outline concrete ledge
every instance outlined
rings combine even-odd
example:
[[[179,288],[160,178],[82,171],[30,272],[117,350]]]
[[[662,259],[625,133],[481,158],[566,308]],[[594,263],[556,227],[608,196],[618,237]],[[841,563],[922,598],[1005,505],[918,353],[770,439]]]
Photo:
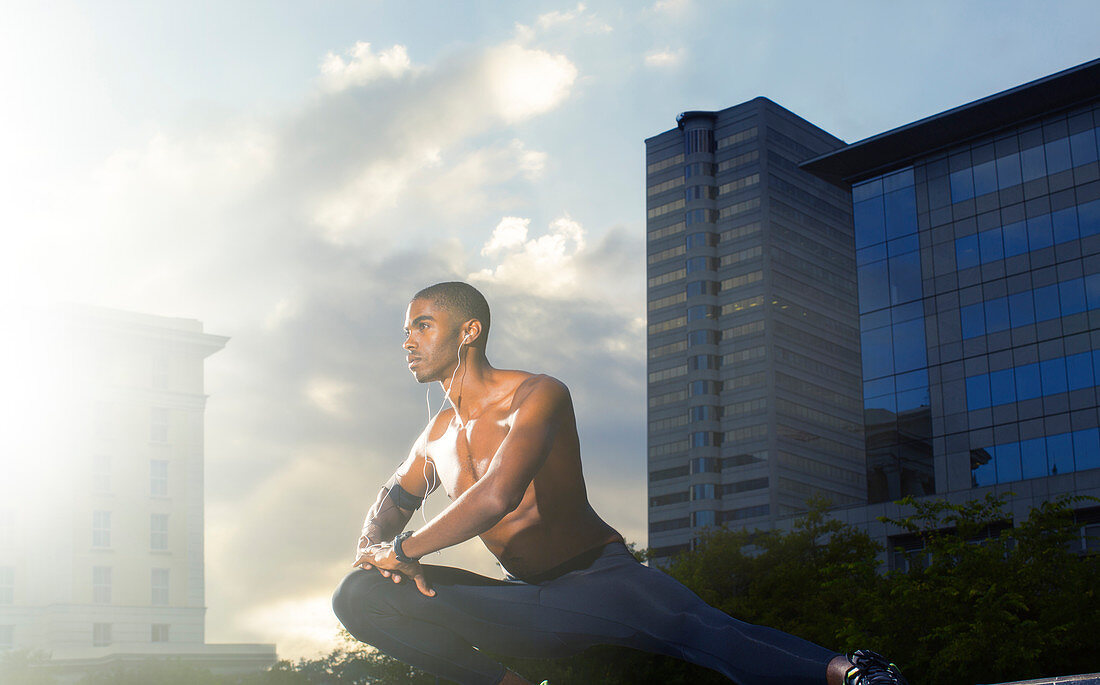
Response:
[[[1024,681],[1016,681],[1009,683],[1003,683],[999,685],[1062,685],[1066,684],[1081,685],[1100,685],[1100,673],[1094,673],[1092,674],[1086,674],[1035,679]]]

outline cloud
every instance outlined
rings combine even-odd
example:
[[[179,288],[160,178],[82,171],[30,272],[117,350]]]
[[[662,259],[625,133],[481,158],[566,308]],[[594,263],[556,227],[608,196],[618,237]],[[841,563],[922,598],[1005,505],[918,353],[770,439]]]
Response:
[[[492,237],[482,249],[482,254],[506,253],[498,265],[469,274],[470,281],[484,281],[544,297],[575,297],[584,287],[576,266],[576,256],[585,249],[585,234],[581,225],[566,215],[553,220],[545,234],[530,240],[526,239],[529,220],[515,217],[504,217],[494,230]]]
[[[534,49],[525,48],[518,44],[510,44],[493,49],[488,56],[486,67],[489,84],[490,104],[506,123],[515,123],[553,109],[566,98],[577,76],[577,69],[565,56]]]
[[[412,71],[413,67],[408,56],[406,46],[396,45],[379,53],[374,53],[369,42],[357,42],[354,46],[346,51],[347,60],[329,51],[321,64],[321,82],[326,89],[333,91],[340,91],[348,88],[362,86],[379,79],[385,78],[396,79]]]
[[[659,68],[679,66],[683,62],[685,54],[685,50],[681,48],[674,50],[667,48],[654,50],[647,53],[644,58],[644,62],[646,66]]]
[[[534,41],[540,34],[544,36],[549,34],[574,33],[603,35],[613,31],[612,26],[598,18],[596,14],[589,11],[583,3],[579,3],[571,10],[554,10],[537,16],[532,26],[518,22],[515,25],[515,41],[519,44],[528,44]]]
[[[481,255],[492,255],[506,249],[518,248],[523,245],[526,240],[530,219],[515,217],[504,217],[494,230],[490,239],[481,249]]]
[[[539,15],[535,23],[540,29],[545,30],[557,28],[567,25],[578,25],[587,32],[594,33],[608,33],[612,31],[611,26],[597,19],[595,15],[587,11],[586,6],[582,3],[578,3],[573,10],[567,11],[556,10]]]
[[[651,6],[651,11],[676,15],[684,13],[692,5],[692,0],[658,0]]]

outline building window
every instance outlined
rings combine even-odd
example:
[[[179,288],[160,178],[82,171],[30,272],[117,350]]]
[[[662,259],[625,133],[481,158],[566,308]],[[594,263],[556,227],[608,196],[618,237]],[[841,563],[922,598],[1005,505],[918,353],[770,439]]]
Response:
[[[651,174],[669,168],[678,164],[682,164],[684,160],[684,155],[682,153],[650,163],[647,167],[647,173]]]
[[[694,163],[684,166],[684,179],[700,176],[715,176],[715,165],[711,163]]]
[[[691,474],[708,473],[716,473],[721,471],[721,459],[712,457],[693,458],[690,463]]]
[[[718,243],[719,238],[717,233],[705,231],[704,232],[692,233],[685,238],[685,243],[686,249],[690,250],[695,248],[710,247],[715,247]]]
[[[168,549],[168,514],[152,514],[150,518],[150,548],[153,550],[162,551]]]
[[[92,456],[92,477],[91,487],[93,493],[104,494],[110,492],[111,460],[110,456],[101,454]]]
[[[169,642],[169,624],[152,624],[151,629],[151,642],[158,643]]]
[[[719,307],[711,305],[697,305],[688,308],[687,313],[687,318],[688,322],[705,319],[717,319],[719,315]]]
[[[703,511],[692,512],[692,527],[696,528],[714,526],[716,523],[716,512],[712,510],[703,510]]]
[[[7,549],[15,546],[15,513],[14,509],[8,508],[0,508],[0,549]]]
[[[756,138],[758,131],[757,126],[752,127],[724,137],[717,141],[717,148],[721,149],[747,141]]]
[[[700,447],[721,446],[723,439],[723,433],[705,431],[703,432],[696,432],[691,434],[691,446],[696,448]]]
[[[107,604],[111,603],[112,588],[112,568],[103,566],[96,566],[92,568],[92,597],[93,603],[100,604]]]
[[[688,366],[689,370],[713,370],[720,367],[720,358],[716,355],[696,355],[689,358],[689,362]]]
[[[650,507],[655,507],[686,502],[689,500],[689,491],[681,491],[677,492],[656,496],[650,498]]]
[[[696,224],[712,224],[719,220],[719,211],[712,209],[696,209],[685,212],[685,219],[684,223],[688,226]]]
[[[685,290],[688,297],[708,295],[716,295],[719,290],[719,284],[713,281],[695,281],[687,285]]]
[[[714,150],[714,144],[713,131],[706,129],[697,129],[689,131],[685,131],[685,145],[687,154],[700,153],[712,153]]]
[[[168,442],[168,433],[169,413],[167,408],[151,407],[150,434],[150,440],[154,442]]]
[[[671,479],[688,475],[688,467],[683,465],[669,468],[651,472],[649,474],[649,481],[652,482]]]
[[[716,499],[716,488],[714,484],[707,483],[709,484],[699,484],[691,486],[691,500],[699,500]]]
[[[685,517],[677,519],[660,521],[655,521],[650,524],[649,529],[650,533],[657,533],[680,529],[689,527],[690,519]]]
[[[92,538],[92,546],[99,548],[107,548],[111,546],[111,512],[107,511],[93,511]]]
[[[690,396],[695,396],[715,394],[721,393],[721,382],[713,381],[694,381],[689,385]]]
[[[0,651],[4,651],[12,649],[14,646],[14,625],[0,625]]]
[[[716,199],[718,194],[717,187],[706,185],[694,185],[685,188],[685,200],[689,202],[693,200],[708,199]]]
[[[108,623],[93,623],[93,632],[92,645],[98,647],[112,645],[112,624]]]
[[[156,497],[164,497],[168,495],[168,460],[150,460],[150,495]]]
[[[157,389],[164,389],[168,388],[169,382],[169,359],[167,355],[159,354],[154,356],[152,364],[152,386]]]
[[[754,506],[731,510],[723,511],[721,517],[721,522],[724,523],[728,521],[740,520],[762,516],[766,516],[770,514],[770,508],[768,504],[763,504]]]
[[[9,605],[14,603],[14,567],[5,566],[0,568],[0,605]]]
[[[159,568],[154,568],[151,572],[151,604],[157,606],[164,606],[169,604],[169,569]]]
[[[713,271],[718,269],[718,259],[714,257],[693,257],[686,260],[685,264],[686,272],[689,274],[704,271]]]
[[[688,333],[688,346],[707,345],[713,345],[718,343],[720,335],[718,331],[710,330],[696,330]]]
[[[696,406],[689,409],[690,422],[709,421],[716,421],[720,419],[722,415],[721,407],[709,406]]]

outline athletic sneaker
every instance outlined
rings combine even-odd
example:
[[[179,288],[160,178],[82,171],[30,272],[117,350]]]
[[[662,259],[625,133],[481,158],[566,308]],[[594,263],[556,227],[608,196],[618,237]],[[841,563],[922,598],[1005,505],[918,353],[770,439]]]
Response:
[[[902,676],[896,665],[887,661],[884,657],[870,650],[857,650],[846,655],[852,666],[846,673],[844,679],[844,685],[908,685],[908,681]]]

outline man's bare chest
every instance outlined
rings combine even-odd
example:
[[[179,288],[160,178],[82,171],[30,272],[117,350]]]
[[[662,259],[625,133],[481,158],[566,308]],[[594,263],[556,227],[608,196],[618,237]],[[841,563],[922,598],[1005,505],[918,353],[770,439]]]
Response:
[[[457,497],[479,480],[489,468],[493,458],[509,431],[510,422],[506,416],[488,414],[468,421],[461,427],[453,420],[439,436],[429,440],[427,446],[428,456],[434,465],[441,484],[452,499]]]

